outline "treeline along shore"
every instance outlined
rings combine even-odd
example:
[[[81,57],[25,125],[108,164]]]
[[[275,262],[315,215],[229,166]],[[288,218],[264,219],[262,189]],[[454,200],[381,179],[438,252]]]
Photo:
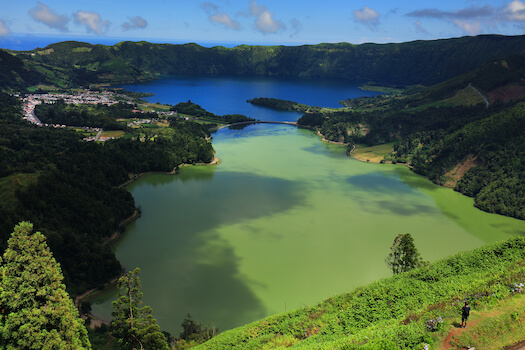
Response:
[[[101,143],[82,141],[82,134],[69,129],[59,129],[33,126],[22,119],[19,99],[4,93],[0,93],[0,177],[0,218],[0,248],[5,249],[7,240],[16,224],[24,220],[30,221],[47,237],[48,243],[57,260],[61,264],[68,290],[74,295],[88,288],[99,287],[121,273],[122,268],[108,244],[104,244],[116,230],[122,229],[119,224],[134,213],[136,209],[132,195],[119,185],[127,181],[136,174],[147,172],[170,172],[180,164],[207,163],[214,161],[214,153],[206,126],[190,121],[172,121],[163,133],[155,132],[112,140]]]

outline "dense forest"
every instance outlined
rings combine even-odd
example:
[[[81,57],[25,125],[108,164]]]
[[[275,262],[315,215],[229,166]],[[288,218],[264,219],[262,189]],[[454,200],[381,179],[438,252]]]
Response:
[[[63,268],[66,284],[71,291],[75,292],[89,287],[100,286],[119,273],[121,268],[109,246],[104,244],[119,227],[119,223],[134,213],[134,200],[127,190],[116,187],[129,179],[130,175],[150,171],[170,171],[181,163],[210,162],[213,158],[213,148],[208,140],[209,132],[198,123],[172,121],[168,132],[153,138],[148,137],[139,142],[138,137],[113,140],[100,144],[92,142],[81,142],[81,135],[70,130],[43,128],[27,124],[20,116],[20,105],[17,99],[1,92],[0,97],[0,186],[2,199],[0,203],[0,249],[5,249],[7,240],[14,226],[20,221],[29,220],[48,238],[48,243]],[[63,107],[59,104],[55,107],[59,110]]]
[[[255,75],[336,78],[365,83],[370,82],[395,85],[432,85],[465,73],[491,60],[509,56],[525,54],[525,36],[481,35],[480,36],[428,41],[417,41],[393,44],[368,44],[354,45],[346,43],[293,46],[251,46],[243,45],[233,48],[217,47],[205,48],[195,44],[174,45],[143,42],[122,42],[112,46],[95,45],[79,42],[63,42],[24,52],[2,52],[0,58],[6,69],[0,69],[0,80],[6,83],[5,87],[19,88],[25,81],[25,86],[50,83],[63,87],[103,83],[113,83],[132,82],[152,79],[160,75],[202,74],[207,75]]]
[[[525,102],[520,102],[525,94],[524,77],[525,57],[513,56],[506,59],[490,62],[473,71],[428,88],[411,88],[399,97],[368,99],[365,106],[359,103],[362,99],[344,102],[355,107],[351,111],[304,114],[297,124],[316,128],[327,140],[355,144],[375,145],[394,142],[394,152],[384,160],[409,164],[415,172],[426,176],[436,183],[449,186],[466,195],[474,197],[476,207],[486,211],[525,219],[525,139],[523,133],[525,129]],[[457,174],[460,167],[464,170],[464,174]]]
[[[126,128],[125,124],[119,123],[115,120],[121,118],[157,118],[157,113],[146,113],[134,112],[134,105],[123,102],[109,106],[98,104],[92,106],[67,104],[63,100],[59,100],[52,104],[41,104],[36,106],[35,112],[42,123],[53,124],[61,124],[71,126],[83,126],[101,128],[108,130],[122,130]]]

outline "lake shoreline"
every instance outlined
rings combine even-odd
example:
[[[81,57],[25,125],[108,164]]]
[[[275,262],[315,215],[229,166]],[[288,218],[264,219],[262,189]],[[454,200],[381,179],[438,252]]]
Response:
[[[99,326],[104,323],[109,325],[112,322],[97,317],[90,312],[83,314],[80,311],[80,306],[84,301],[88,301],[97,296],[102,295],[116,288],[116,283],[123,274],[122,273],[117,276],[115,276],[104,285],[103,289],[95,288],[87,289],[74,298],[74,306],[78,309],[81,316],[85,319],[89,318],[94,326]],[[169,172],[157,172],[153,171],[140,173],[136,175],[131,179],[116,187],[119,189],[128,185],[145,175],[161,174],[170,175],[177,174],[178,169],[186,167],[199,166],[215,166],[221,164],[221,159],[215,156],[212,161],[208,163],[200,163],[190,164],[182,163],[173,168],[173,170]],[[140,218],[141,214],[140,208],[136,208],[133,214],[120,222],[116,230],[102,245],[113,245],[117,243],[122,236],[127,226],[139,218]]]

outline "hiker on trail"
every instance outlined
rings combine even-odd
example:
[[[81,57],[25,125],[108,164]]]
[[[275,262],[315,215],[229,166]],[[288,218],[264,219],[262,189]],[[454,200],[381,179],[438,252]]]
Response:
[[[468,302],[465,302],[465,304],[462,308],[462,322],[460,328],[466,328],[466,327],[470,312],[470,307],[468,306]]]

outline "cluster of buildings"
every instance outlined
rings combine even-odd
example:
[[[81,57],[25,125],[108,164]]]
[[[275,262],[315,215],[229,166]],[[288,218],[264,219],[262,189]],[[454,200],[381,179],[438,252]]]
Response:
[[[41,123],[34,111],[36,106],[42,103],[54,103],[59,100],[63,100],[66,104],[103,104],[108,106],[119,103],[114,98],[115,93],[110,91],[98,92],[97,93],[90,91],[84,91],[74,94],[30,94],[20,98],[20,95],[15,95],[23,100],[23,118],[29,122],[41,126],[65,127],[65,125],[50,125]]]
[[[70,104],[102,104],[110,106],[118,103],[114,98],[115,96],[114,92],[108,91],[98,92],[94,92],[87,90],[72,94],[30,94],[21,100],[25,101],[32,101],[37,100],[42,101],[46,103],[54,103],[59,100],[64,100],[65,103]]]
[[[44,94],[29,94],[24,96],[14,95],[23,101],[23,118],[29,122],[39,126],[66,128],[66,125],[50,124],[45,124],[40,121],[35,113],[35,107],[40,104],[45,103],[53,104],[62,99],[67,104],[103,104],[108,106],[119,103],[115,98],[116,94],[112,91],[94,92],[85,90],[77,93],[67,94],[48,93]],[[114,138],[101,136],[103,130],[99,128],[83,127],[86,132],[96,132],[96,136],[85,137],[84,141],[105,141],[105,139],[110,139]],[[128,127],[138,127],[142,124],[153,124],[158,122],[158,118],[150,118],[148,119],[139,119],[128,123]],[[155,112],[159,115],[168,116],[176,116],[178,112],[170,111]],[[149,113],[142,110],[134,109],[132,113]],[[132,104],[129,100],[127,103]],[[189,119],[187,117],[183,119]]]

